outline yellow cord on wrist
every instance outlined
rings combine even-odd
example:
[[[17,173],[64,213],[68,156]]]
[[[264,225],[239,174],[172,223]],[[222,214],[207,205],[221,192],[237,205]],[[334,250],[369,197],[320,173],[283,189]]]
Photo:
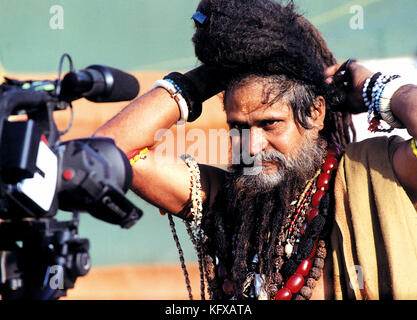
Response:
[[[140,150],[139,154],[135,155],[134,157],[130,159],[130,163],[132,166],[137,162],[140,160],[146,159],[146,153],[149,151],[147,147],[143,148],[145,149]]]
[[[413,154],[417,157],[417,149],[416,142],[414,138],[412,138],[411,141],[411,146]]]

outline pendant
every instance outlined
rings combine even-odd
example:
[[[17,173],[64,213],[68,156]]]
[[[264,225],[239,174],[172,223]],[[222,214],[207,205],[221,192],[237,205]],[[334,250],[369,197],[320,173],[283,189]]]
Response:
[[[293,246],[289,243],[288,242],[285,246],[285,251],[287,258],[291,258],[290,257],[293,251]]]

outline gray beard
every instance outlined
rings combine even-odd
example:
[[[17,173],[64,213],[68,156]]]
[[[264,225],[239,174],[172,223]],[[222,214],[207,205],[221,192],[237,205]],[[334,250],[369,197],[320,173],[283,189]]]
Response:
[[[242,165],[233,165],[229,167],[232,177],[235,192],[239,193],[244,193],[248,194],[269,192],[277,188],[282,190],[290,180],[292,187],[303,187],[306,181],[312,178],[321,165],[326,152],[327,143],[321,137],[317,138],[313,138],[307,133],[305,137],[300,145],[291,157],[287,157],[277,150],[267,151],[263,151],[257,154],[252,158],[254,166],[250,167]],[[261,165],[262,161],[274,162],[278,167],[272,172],[267,172],[266,168]],[[294,183],[297,185],[301,184],[301,186],[295,186]]]
[[[311,179],[320,168],[326,153],[327,142],[321,138],[315,138],[307,133],[299,147],[288,157],[277,151],[262,152],[256,155],[257,160],[275,162],[278,166],[275,172],[271,172],[254,168],[252,172],[248,171],[248,167],[243,165],[232,165],[228,177],[224,186],[225,190],[221,195],[225,200],[223,208],[228,227],[228,231],[231,236],[232,246],[235,251],[232,270],[232,277],[242,284],[247,274],[247,267],[250,260],[257,252],[260,261],[259,270],[269,277],[273,270],[273,261],[268,258],[272,257],[281,226],[291,207],[291,202],[297,198],[305,186],[307,180]],[[265,240],[267,235],[271,235],[267,244]],[[221,243],[223,238],[219,236],[217,240]],[[248,172],[254,173],[249,176]]]

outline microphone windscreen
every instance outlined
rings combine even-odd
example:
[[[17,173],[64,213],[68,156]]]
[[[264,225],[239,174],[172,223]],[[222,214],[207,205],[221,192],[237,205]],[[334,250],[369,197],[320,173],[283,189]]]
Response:
[[[87,99],[94,102],[111,102],[128,101],[134,99],[138,95],[140,88],[138,80],[133,75],[111,67],[99,65],[93,65],[86,68],[88,69],[93,69],[100,72],[104,76],[105,86],[106,87],[105,92],[95,96],[86,96]]]

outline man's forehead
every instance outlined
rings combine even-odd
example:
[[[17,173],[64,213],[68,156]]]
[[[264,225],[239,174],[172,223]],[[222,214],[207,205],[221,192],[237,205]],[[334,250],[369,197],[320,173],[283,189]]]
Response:
[[[260,109],[265,109],[272,107],[276,111],[280,111],[280,109],[285,109],[287,103],[286,94],[285,92],[279,92],[279,89],[271,86],[261,79],[257,81],[255,80],[236,87],[226,94],[225,105],[225,109],[236,109],[239,111],[248,113]]]
[[[246,103],[242,101],[241,103],[235,103],[230,105],[225,108],[228,121],[235,120],[242,120],[248,118],[248,117],[256,119],[270,118],[282,116],[287,116],[290,112],[290,108],[289,104],[282,99],[272,103],[262,103],[262,98],[259,98],[257,103],[253,103],[256,101],[251,101],[251,103]]]

